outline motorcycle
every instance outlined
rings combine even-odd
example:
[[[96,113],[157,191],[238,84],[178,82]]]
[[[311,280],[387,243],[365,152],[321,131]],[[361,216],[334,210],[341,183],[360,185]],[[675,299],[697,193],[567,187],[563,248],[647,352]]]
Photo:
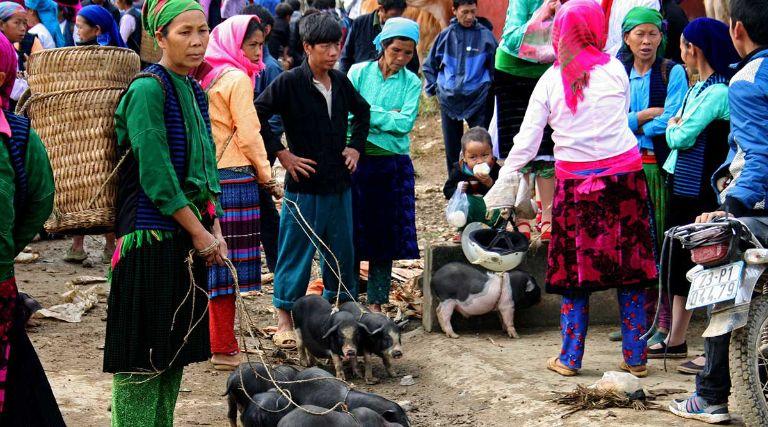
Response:
[[[692,224],[671,229],[666,232],[662,256],[668,256],[671,251],[667,251],[670,238],[679,241],[685,249],[690,250],[692,259],[696,266],[687,273],[686,277],[692,283],[686,306],[688,310],[707,307],[710,313],[710,321],[702,337],[716,337],[732,332],[729,355],[731,383],[738,408],[748,426],[763,426],[768,418],[768,272],[768,220],[764,218],[720,218],[708,223]]]

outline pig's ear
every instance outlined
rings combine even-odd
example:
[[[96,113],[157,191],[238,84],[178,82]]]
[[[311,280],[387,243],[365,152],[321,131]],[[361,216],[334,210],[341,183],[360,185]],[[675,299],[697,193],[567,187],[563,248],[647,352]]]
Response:
[[[409,322],[409,319],[406,319],[396,324],[397,327],[401,329]]]
[[[381,415],[386,421],[394,423],[398,422],[397,414],[392,410],[385,410]]]
[[[339,325],[337,324],[333,326],[322,336],[322,339],[327,339],[330,335],[331,334],[337,330]]]

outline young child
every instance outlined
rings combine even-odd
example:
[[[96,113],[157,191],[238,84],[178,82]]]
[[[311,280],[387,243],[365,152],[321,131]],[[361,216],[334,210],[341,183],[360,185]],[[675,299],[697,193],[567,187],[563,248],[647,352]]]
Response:
[[[448,27],[439,34],[423,67],[426,83],[426,92],[429,97],[437,94],[441,109],[441,117],[446,155],[446,163],[449,174],[454,163],[459,160],[464,121],[471,127],[479,126],[487,127],[491,118],[494,98],[490,94],[497,42],[492,32],[477,22],[477,0],[453,0],[453,12],[455,16]]]
[[[465,133],[461,140],[461,155],[459,161],[452,165],[449,177],[445,184],[443,189],[446,199],[450,199],[461,184],[468,197],[469,205],[469,210],[467,218],[467,224],[474,222],[483,222],[492,227],[498,219],[498,213],[492,218],[487,218],[487,211],[483,197],[497,180],[500,167],[492,153],[493,149],[490,135],[487,130],[481,127],[474,127]]]

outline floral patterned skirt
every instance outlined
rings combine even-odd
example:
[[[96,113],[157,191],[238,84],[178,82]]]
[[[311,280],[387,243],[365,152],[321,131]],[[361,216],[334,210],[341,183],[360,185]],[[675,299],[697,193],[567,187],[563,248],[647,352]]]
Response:
[[[657,269],[650,226],[651,212],[646,181],[642,171],[598,178],[605,184],[604,188],[585,193],[576,190],[581,180],[557,179],[552,215],[552,239],[549,247],[546,292],[558,294],[570,294],[574,292],[591,292],[614,288],[645,287],[654,285],[657,278]]]

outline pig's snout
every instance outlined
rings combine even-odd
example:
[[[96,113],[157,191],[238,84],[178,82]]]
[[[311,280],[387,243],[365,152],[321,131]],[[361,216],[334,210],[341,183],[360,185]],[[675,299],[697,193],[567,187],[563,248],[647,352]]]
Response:
[[[347,348],[346,346],[342,349],[343,351],[345,361],[346,360],[353,358],[357,356],[357,352],[355,348]]]
[[[402,351],[398,350],[394,350],[392,353],[392,357],[395,359],[400,359],[403,355]]]

